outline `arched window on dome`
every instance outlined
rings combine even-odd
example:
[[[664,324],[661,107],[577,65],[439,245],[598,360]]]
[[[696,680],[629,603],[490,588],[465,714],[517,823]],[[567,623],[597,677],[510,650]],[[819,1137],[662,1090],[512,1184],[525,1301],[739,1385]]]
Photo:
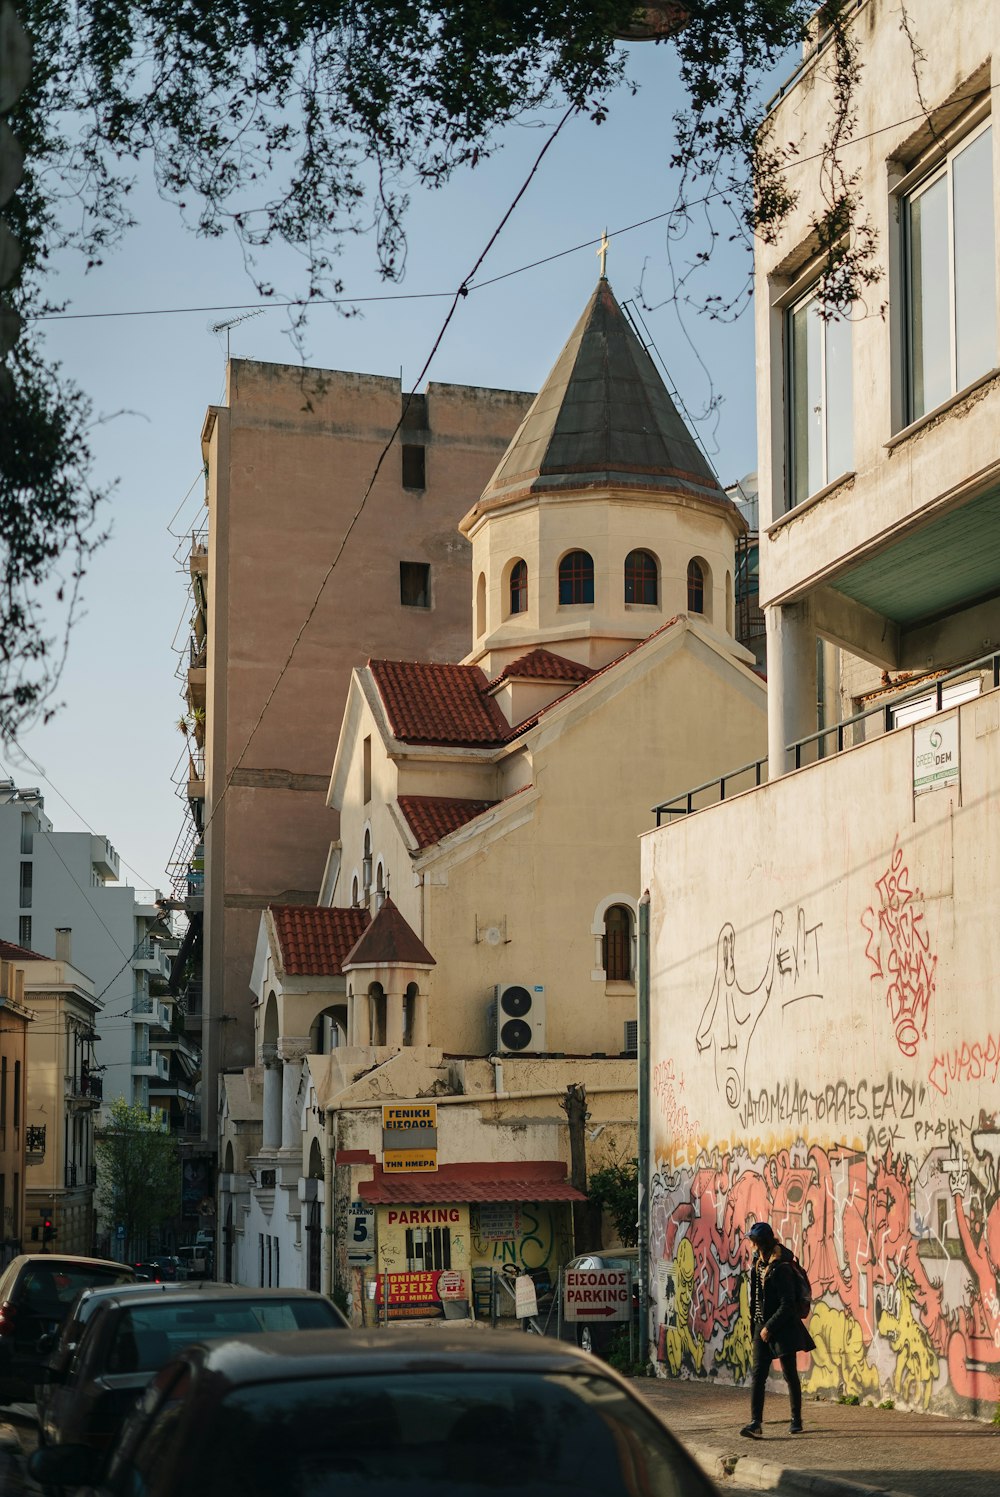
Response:
[[[593,559],[587,551],[575,550],[564,556],[559,565],[559,605],[592,605],[594,601],[594,566]]]
[[[526,613],[528,606],[528,572],[526,562],[522,559],[518,559],[513,565],[510,572],[509,585],[509,611],[511,615]]]
[[[692,613],[705,614],[705,578],[703,568],[697,559],[690,559],[687,570],[687,612]]]
[[[648,550],[637,549],[630,552],[626,558],[624,573],[624,599],[626,604],[658,605],[658,594],[658,569],[656,559]]]

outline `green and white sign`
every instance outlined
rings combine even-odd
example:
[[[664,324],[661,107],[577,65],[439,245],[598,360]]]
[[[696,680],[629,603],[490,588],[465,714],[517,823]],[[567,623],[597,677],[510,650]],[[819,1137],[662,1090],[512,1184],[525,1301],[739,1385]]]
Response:
[[[953,713],[946,717],[937,716],[916,724],[913,730],[913,792],[918,795],[960,784],[959,723],[958,713]]]

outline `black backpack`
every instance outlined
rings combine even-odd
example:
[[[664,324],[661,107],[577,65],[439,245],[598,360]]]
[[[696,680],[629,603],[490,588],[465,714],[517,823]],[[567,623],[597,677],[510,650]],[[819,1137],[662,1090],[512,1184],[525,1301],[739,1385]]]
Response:
[[[812,1291],[809,1278],[804,1268],[798,1260],[793,1256],[790,1265],[795,1276],[797,1297],[797,1307],[800,1318],[806,1320],[810,1316],[812,1308]]]

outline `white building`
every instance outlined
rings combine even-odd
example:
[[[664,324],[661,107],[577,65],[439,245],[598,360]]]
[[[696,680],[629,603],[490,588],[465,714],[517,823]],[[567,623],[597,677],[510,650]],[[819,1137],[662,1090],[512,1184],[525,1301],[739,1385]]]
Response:
[[[57,930],[71,930],[74,967],[91,979],[95,994],[103,1006],[98,1025],[99,1044],[96,1059],[103,1081],[104,1107],[120,1096],[148,1107],[151,1085],[167,1081],[169,1070],[167,1057],[156,1045],[170,1034],[170,1008],[150,991],[150,977],[167,975],[167,960],[160,937],[166,938],[153,891],[139,891],[119,883],[119,857],[107,838],[86,832],[57,832],[45,812],[43,796],[37,789],[20,789],[10,781],[0,783],[0,937],[53,959],[57,954]]]
[[[661,805],[658,828],[643,839],[643,881],[650,894],[650,1232],[654,1346],[663,1372],[745,1380],[752,1350],[745,1281],[747,1230],[767,1218],[811,1276],[813,1353],[799,1364],[805,1390],[990,1418],[1000,1397],[1000,1117],[996,915],[1000,892],[1000,336],[1000,131],[994,130],[1000,8],[970,4],[967,26],[933,0],[906,0],[907,26],[890,0],[860,0],[845,23],[862,65],[842,164],[875,231],[882,280],[848,318],[823,317],[823,267],[814,223],[824,214],[822,148],[833,115],[830,38],[821,38],[773,109],[774,139],[795,144],[789,184],[799,195],[774,242],[757,244],[755,291],[760,469],[760,599],[767,621],[769,757],[714,788]],[[841,678],[839,720],[826,677],[832,659]]]

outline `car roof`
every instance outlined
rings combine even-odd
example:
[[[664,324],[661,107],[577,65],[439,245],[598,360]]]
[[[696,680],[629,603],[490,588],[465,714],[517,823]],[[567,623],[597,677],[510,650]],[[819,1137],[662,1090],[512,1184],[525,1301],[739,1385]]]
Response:
[[[159,1302],[165,1288],[170,1290],[171,1305],[204,1302],[207,1297],[223,1300],[272,1300],[279,1301],[300,1300],[320,1301],[335,1310],[331,1301],[317,1292],[296,1288],[258,1288],[213,1281],[182,1281],[173,1285],[144,1283],[109,1289],[105,1296],[106,1302],[115,1305],[119,1299],[126,1300],[130,1308],[144,1303],[143,1294],[148,1302]]]
[[[42,1264],[54,1269],[60,1266],[77,1266],[111,1268],[127,1273],[133,1272],[131,1265],[114,1260],[78,1255],[43,1253],[19,1255],[12,1260],[5,1272],[31,1264],[35,1265]]]
[[[555,1339],[529,1337],[512,1332],[496,1331],[485,1337],[459,1333],[400,1326],[387,1330],[304,1330],[238,1335],[215,1342],[196,1343],[188,1355],[207,1372],[221,1376],[230,1387],[290,1379],[359,1374],[454,1372],[493,1373],[594,1373],[628,1388],[616,1374],[593,1357]]]
[[[87,1286],[81,1290],[75,1302],[74,1313],[85,1302],[127,1296],[131,1301],[135,1296],[144,1294],[154,1297],[168,1290],[173,1296],[179,1291],[198,1288],[202,1286],[207,1289],[220,1287],[205,1280],[192,1284],[187,1281],[170,1281],[153,1284],[148,1281],[137,1281],[132,1283],[108,1286]]]

